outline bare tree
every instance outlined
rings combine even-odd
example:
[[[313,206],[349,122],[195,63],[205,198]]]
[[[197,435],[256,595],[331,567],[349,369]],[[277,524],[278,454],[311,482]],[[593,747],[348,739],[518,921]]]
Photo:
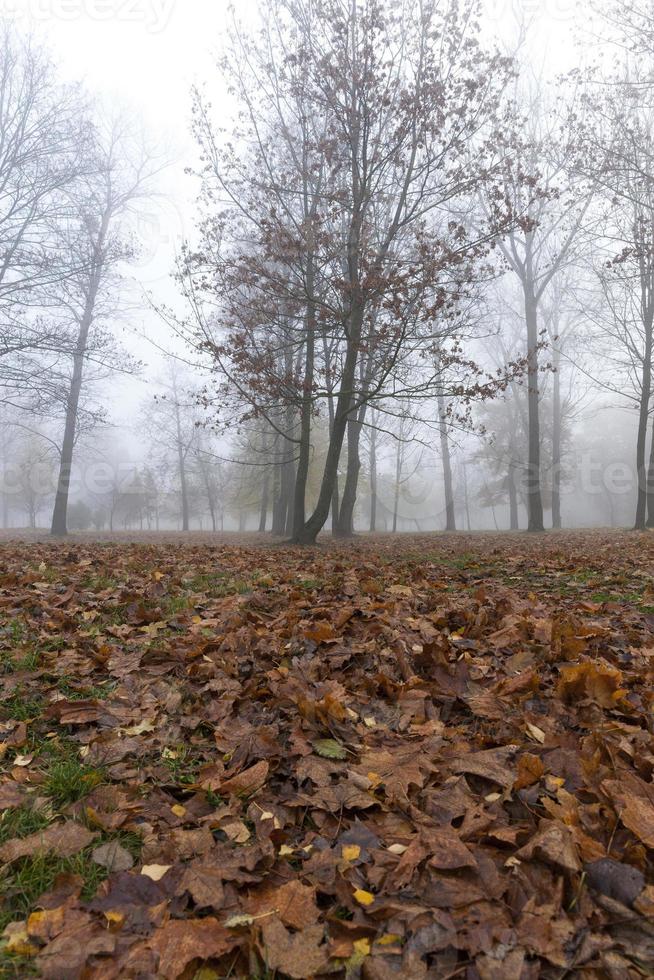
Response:
[[[35,355],[60,348],[61,334],[44,314],[49,304],[52,288],[74,270],[58,233],[70,214],[71,188],[86,171],[90,134],[83,96],[78,88],[61,85],[47,53],[29,38],[22,38],[6,24],[0,28],[0,399],[24,405],[26,394],[42,396],[47,377]]]
[[[92,367],[99,367],[102,376],[135,367],[119,350],[110,328],[117,316],[121,264],[132,255],[132,246],[123,226],[126,218],[153,191],[153,180],[160,168],[130,125],[114,121],[95,128],[91,161],[94,168],[79,181],[75,191],[73,220],[62,232],[76,271],[61,284],[60,309],[65,324],[73,327],[71,342],[67,352],[71,369],[64,380],[65,400],[65,417],[60,453],[59,475],[51,528],[53,536],[67,534],[66,515],[75,444],[78,433],[80,398]]]
[[[527,485],[528,528],[531,532],[544,530],[542,489],[539,353],[543,341],[542,306],[558,275],[574,260],[581,243],[580,233],[597,185],[596,178],[586,178],[582,164],[586,148],[574,93],[567,104],[557,92],[558,105],[554,110],[549,108],[542,93],[545,84],[542,78],[531,84],[539,89],[528,98],[527,115],[529,121],[522,165],[527,173],[537,175],[540,193],[534,197],[525,184],[514,180],[507,182],[506,192],[518,210],[523,202],[527,220],[511,229],[500,246],[508,267],[517,278],[522,294],[526,340],[528,395],[528,440]]]

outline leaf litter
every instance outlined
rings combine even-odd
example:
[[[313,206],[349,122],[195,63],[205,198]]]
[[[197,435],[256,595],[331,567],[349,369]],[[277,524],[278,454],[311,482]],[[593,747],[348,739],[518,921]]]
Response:
[[[104,543],[4,544],[0,584],[0,923],[0,975],[73,978],[364,977],[464,977],[475,980],[581,977],[591,979],[651,976],[654,966],[654,805],[652,725],[654,642],[654,548],[649,535],[571,532],[544,537],[482,535],[381,537],[312,550],[241,544]]]

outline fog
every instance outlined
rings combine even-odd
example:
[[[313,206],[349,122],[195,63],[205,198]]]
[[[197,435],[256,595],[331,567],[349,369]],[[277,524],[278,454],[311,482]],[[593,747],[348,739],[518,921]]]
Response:
[[[0,84],[0,525],[52,532],[260,531],[311,544],[319,534],[654,526],[654,126],[654,22],[646,0],[571,4],[565,0],[468,2],[361,0],[253,0],[236,7],[197,0],[9,0],[1,6]]]

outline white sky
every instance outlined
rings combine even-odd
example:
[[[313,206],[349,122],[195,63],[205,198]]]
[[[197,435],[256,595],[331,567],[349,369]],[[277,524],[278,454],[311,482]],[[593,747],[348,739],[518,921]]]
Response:
[[[172,301],[174,288],[169,279],[176,246],[185,235],[192,235],[195,184],[182,170],[193,159],[193,146],[189,133],[190,85],[203,81],[215,106],[220,106],[221,84],[213,63],[228,23],[230,0],[0,0],[0,14],[33,31],[50,49],[65,78],[84,81],[90,91],[108,102],[127,103],[143,118],[146,130],[173,148],[178,161],[171,169],[163,184],[164,198],[141,217],[137,231],[143,244],[142,255],[134,274],[157,300]],[[584,7],[584,0],[485,0],[488,31],[503,37],[509,49],[514,47],[520,21],[530,24],[528,46],[534,60],[549,71],[563,69],[574,59],[572,38],[574,22]],[[132,338],[128,346],[151,364],[139,382],[127,381],[111,387],[118,418],[133,418],[147,391],[146,384],[157,372],[157,358],[148,345]],[[145,312],[133,325],[138,333],[144,326],[149,334],[161,334],[161,326],[154,314]],[[247,19],[257,0],[234,0],[239,17]]]

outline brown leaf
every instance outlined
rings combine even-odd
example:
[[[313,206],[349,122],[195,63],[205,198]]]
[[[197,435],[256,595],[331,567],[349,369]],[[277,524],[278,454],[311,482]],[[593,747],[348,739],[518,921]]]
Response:
[[[589,887],[594,889],[626,906],[632,906],[645,887],[645,878],[641,871],[630,865],[608,858],[603,858],[584,865]]]
[[[574,837],[570,829],[560,822],[542,820],[539,830],[525,846],[516,852],[516,857],[521,860],[527,860],[535,858],[549,862],[568,871],[575,872],[580,870],[581,866]]]
[[[648,847],[654,849],[654,790],[635,776],[631,775],[628,780],[621,781],[613,780],[607,780],[602,783],[602,787],[612,799],[618,811],[620,819],[625,826]]]
[[[471,774],[482,777],[508,789],[512,787],[516,778],[516,770],[513,763],[518,747],[514,745],[508,745],[497,748],[475,752],[449,760],[450,766],[454,772]]]
[[[247,906],[249,912],[256,916],[274,911],[285,925],[298,930],[316,923],[320,914],[315,899],[316,891],[315,887],[305,885],[296,880],[292,880],[277,888],[267,890],[262,894],[253,894]]]
[[[557,686],[557,694],[564,701],[574,701],[582,698],[586,698],[606,708],[614,707],[623,700],[626,690],[621,686],[623,679],[621,671],[602,664],[585,662],[579,664],[562,667],[559,682]]]
[[[230,933],[214,918],[209,917],[200,919],[170,920],[155,932],[147,945],[159,956],[158,975],[167,980],[175,980],[181,975],[188,964],[195,960],[203,961],[215,957],[221,956],[232,948],[234,940]]]
[[[222,781],[220,784],[220,792],[231,795],[243,795],[250,796],[263,786],[268,775],[269,769],[269,764],[264,759],[245,770],[232,777]]]
[[[17,783],[12,781],[8,781],[0,784],[0,811],[21,806],[23,802],[25,793],[24,789]]]
[[[324,934],[324,927],[318,924],[309,926],[295,933],[289,932],[277,916],[264,921],[261,928],[264,960],[269,970],[277,970],[290,977],[302,980],[313,975],[326,967],[328,959],[327,948],[323,942]]]
[[[543,776],[545,769],[541,759],[537,756],[530,753],[525,753],[518,758],[518,774],[513,787],[515,791],[536,784]]]
[[[92,858],[95,863],[106,868],[109,872],[118,871],[124,871],[129,869],[134,865],[134,860],[129,852],[115,839],[92,850]]]
[[[197,908],[212,908],[218,911],[224,903],[223,875],[220,867],[209,865],[203,860],[195,860],[185,867],[178,889],[178,893],[188,892]]]
[[[63,824],[55,824],[42,831],[37,832],[24,838],[10,840],[0,847],[0,860],[7,863],[12,862],[20,858],[34,853],[52,851],[59,857],[66,858],[78,853],[93,841],[98,836],[80,824],[73,821],[67,821]]]

